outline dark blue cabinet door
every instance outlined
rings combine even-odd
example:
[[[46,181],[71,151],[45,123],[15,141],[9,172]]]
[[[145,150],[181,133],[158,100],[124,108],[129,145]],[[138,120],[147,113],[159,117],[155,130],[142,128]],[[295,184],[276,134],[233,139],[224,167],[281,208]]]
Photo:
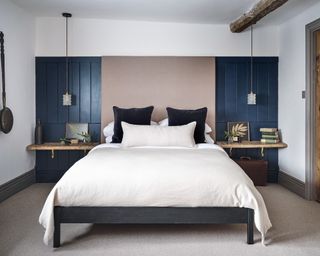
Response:
[[[82,122],[89,124],[89,131],[92,135],[93,141],[99,141],[101,127],[100,120],[101,106],[100,102],[101,74],[101,58],[97,57],[73,57],[69,58],[69,88],[72,95],[73,106],[68,107],[62,106],[62,96],[66,89],[66,59],[63,57],[36,57],[36,118],[40,119],[43,125],[44,139],[45,142],[59,141],[60,138],[64,137],[66,122],[73,122],[77,123]],[[70,152],[62,151],[60,152],[55,152],[55,158],[51,159],[51,152],[37,152],[36,157],[36,173],[38,182],[56,182],[65,172],[72,165],[83,156],[83,152]]]

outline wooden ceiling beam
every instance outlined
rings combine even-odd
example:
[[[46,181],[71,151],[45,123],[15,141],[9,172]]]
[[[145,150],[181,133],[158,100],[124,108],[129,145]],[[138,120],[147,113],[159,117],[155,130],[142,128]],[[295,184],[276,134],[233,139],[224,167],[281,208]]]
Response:
[[[234,33],[239,33],[243,31],[247,28],[254,24],[255,24],[261,19],[284,4],[289,0],[260,0],[252,9],[244,14],[236,20],[230,24],[230,30]]]

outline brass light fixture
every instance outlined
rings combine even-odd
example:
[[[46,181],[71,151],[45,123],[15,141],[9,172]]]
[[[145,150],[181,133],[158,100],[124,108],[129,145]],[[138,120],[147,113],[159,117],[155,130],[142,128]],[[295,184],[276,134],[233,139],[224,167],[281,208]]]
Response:
[[[256,95],[253,91],[253,27],[251,24],[251,34],[250,32],[251,40],[251,54],[250,73],[250,92],[247,97],[247,104],[250,105],[256,105]]]
[[[65,31],[66,37],[65,35],[66,42],[66,46],[65,50],[66,56],[66,82],[65,80],[66,89],[65,93],[63,95],[63,106],[71,106],[72,104],[72,95],[69,91],[69,65],[68,46],[68,19],[72,17],[72,14],[68,13],[62,13],[62,16],[65,17],[66,23],[65,22],[66,28],[65,26]]]

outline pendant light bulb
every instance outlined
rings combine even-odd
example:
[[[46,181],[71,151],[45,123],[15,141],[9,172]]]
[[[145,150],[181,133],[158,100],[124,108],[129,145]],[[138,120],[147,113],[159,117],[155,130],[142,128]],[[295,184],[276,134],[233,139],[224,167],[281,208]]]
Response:
[[[250,105],[256,105],[256,95],[253,91],[253,26],[251,25],[250,31],[250,35],[251,41],[250,39],[251,45],[250,44],[251,51],[250,68],[250,92],[247,96],[247,104]]]

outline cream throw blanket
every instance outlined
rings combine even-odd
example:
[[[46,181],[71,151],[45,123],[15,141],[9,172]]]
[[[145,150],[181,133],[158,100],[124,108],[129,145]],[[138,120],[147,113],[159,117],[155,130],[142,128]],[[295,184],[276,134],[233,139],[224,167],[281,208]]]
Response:
[[[218,146],[210,144],[200,144],[195,148],[157,148],[153,147],[143,148],[122,148],[118,145],[110,144],[104,144],[95,148],[85,157],[73,165],[53,188],[46,201],[38,221],[45,227],[44,243],[48,244],[53,235],[54,225],[54,217],[53,212],[54,206],[128,206],[179,207],[244,207],[254,209],[254,216],[255,225],[262,235],[262,242],[267,231],[271,226],[264,200],[251,181],[239,166],[229,158],[227,154]]]

